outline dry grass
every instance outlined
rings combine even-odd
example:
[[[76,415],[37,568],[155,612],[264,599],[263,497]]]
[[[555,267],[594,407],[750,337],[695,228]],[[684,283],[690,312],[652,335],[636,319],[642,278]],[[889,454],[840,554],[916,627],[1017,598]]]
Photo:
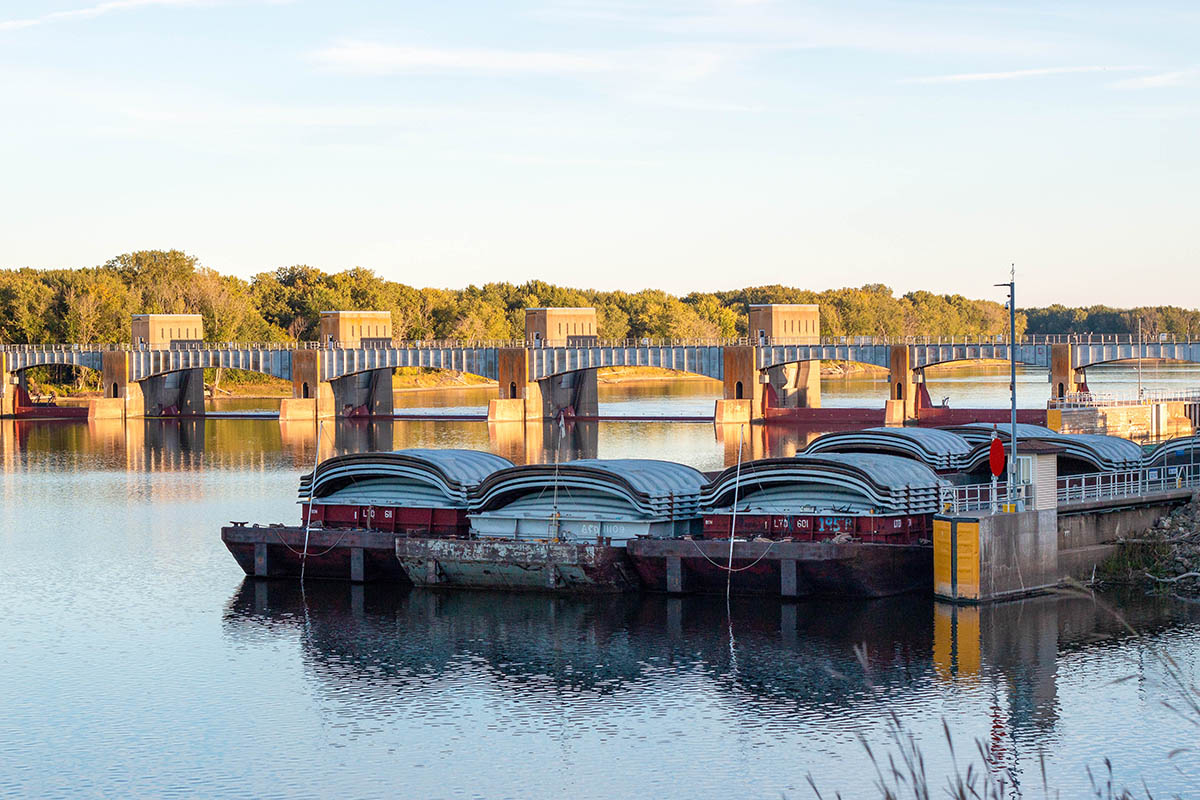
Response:
[[[943,732],[951,755],[952,772],[943,785],[931,782],[921,747],[913,734],[893,712],[889,722],[889,742],[886,751],[878,752],[860,735],[860,741],[875,771],[875,786],[880,800],[931,800],[936,797],[951,800],[1006,800],[1029,797],[1051,800],[1076,797],[1056,789],[1048,778],[1044,755],[1040,760],[1040,787],[1023,788],[1008,767],[995,764],[983,740],[976,740],[970,756],[960,760],[950,726],[943,718]],[[1162,704],[1180,719],[1182,739],[1185,731],[1192,736],[1200,726],[1200,690],[1188,681],[1179,663],[1160,646],[1146,648],[1164,670],[1164,684],[1170,695]],[[1090,788],[1086,797],[1096,800],[1157,800],[1146,784],[1133,789],[1123,786],[1116,779],[1111,761],[1105,757],[1102,769],[1085,768]],[[1118,611],[1081,587],[1073,587],[1061,593],[1088,596],[1135,636],[1140,635]],[[1180,746],[1167,754],[1165,768],[1176,769],[1178,759],[1198,756],[1195,746]],[[818,800],[844,797],[840,792],[831,795],[823,794],[811,773],[807,781]],[[862,647],[855,652],[869,679],[866,649]],[[1121,683],[1135,676],[1127,676],[1114,683]]]

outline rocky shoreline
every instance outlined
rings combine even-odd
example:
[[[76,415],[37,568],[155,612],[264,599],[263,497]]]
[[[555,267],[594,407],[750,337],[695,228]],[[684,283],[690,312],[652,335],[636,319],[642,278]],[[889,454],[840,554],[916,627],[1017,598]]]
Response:
[[[1118,554],[1108,561],[1096,577],[1099,583],[1138,586],[1150,591],[1188,597],[1200,597],[1200,497],[1193,497],[1192,501],[1158,520],[1153,527],[1143,533],[1117,540],[1122,546]]]

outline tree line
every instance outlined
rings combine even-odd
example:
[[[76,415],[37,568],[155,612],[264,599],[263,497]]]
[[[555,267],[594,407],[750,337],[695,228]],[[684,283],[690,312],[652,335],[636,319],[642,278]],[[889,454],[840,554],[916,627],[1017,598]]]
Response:
[[[287,266],[254,275],[249,281],[219,273],[185,252],[154,250],[122,254],[99,266],[73,269],[0,269],[0,341],[8,343],[96,343],[128,341],[131,313],[200,313],[208,341],[279,341],[316,339],[321,310],[390,310],[395,338],[498,340],[524,338],[524,309],[547,306],[594,306],[597,310],[599,335],[606,339],[643,338],[728,338],[746,335],[748,305],[761,303],[819,303],[822,334],[832,336],[965,336],[1005,334],[1009,317],[1002,303],[919,291],[898,295],[882,284],[820,291],[777,285],[675,296],[656,289],[631,292],[569,288],[538,281],[516,284],[500,282],[457,289],[420,288],[388,280],[363,267],[331,274],[307,265]],[[1120,310],[1101,307],[1075,309],[1059,306],[1025,310],[1017,315],[1018,333],[1133,332],[1141,318],[1144,334],[1200,332],[1200,312],[1171,307]]]

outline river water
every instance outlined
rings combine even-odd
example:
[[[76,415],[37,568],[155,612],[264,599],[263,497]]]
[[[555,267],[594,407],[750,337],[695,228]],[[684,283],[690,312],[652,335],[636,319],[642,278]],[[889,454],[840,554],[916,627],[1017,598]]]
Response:
[[[935,788],[953,769],[942,726],[953,731],[960,765],[972,759],[981,741],[993,769],[1016,776],[1022,788],[1009,796],[1041,797],[1041,764],[1063,797],[1081,796],[1109,758],[1119,785],[1148,785],[1156,796],[1198,796],[1200,756],[1171,751],[1196,744],[1196,727],[1169,709],[1182,703],[1166,665],[1170,657],[1188,685],[1200,678],[1200,605],[1138,594],[1044,597],[982,609],[949,609],[923,597],[834,603],[646,597],[588,599],[411,590],[246,580],[219,540],[219,527],[230,520],[297,522],[296,481],[317,455],[316,431],[268,419],[210,419],[202,422],[0,422],[0,795],[15,797],[121,797],[125,796],[602,798],[813,797],[809,775],[827,796],[877,797],[865,742],[881,758],[891,752],[891,716],[918,742]],[[587,455],[671,458],[708,470],[728,464],[732,444],[705,423],[618,421],[578,425],[560,442],[553,430],[517,440],[480,421],[427,420],[322,426],[321,453],[426,445],[485,448],[521,460]],[[610,413],[674,415],[682,403],[711,411],[711,394],[654,395],[650,383],[603,388]],[[755,438],[758,454],[795,452],[803,435],[785,430]]]

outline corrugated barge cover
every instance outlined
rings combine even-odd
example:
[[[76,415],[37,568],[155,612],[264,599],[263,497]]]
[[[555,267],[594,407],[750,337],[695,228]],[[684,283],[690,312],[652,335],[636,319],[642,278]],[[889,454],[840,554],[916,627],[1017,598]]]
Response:
[[[1174,465],[1183,463],[1182,459],[1186,459],[1188,463],[1200,463],[1200,459],[1195,458],[1199,454],[1192,452],[1200,447],[1200,435],[1175,438],[1162,443],[1153,449],[1147,456],[1147,464],[1153,466],[1160,466],[1170,463]]]
[[[1139,468],[1142,462],[1143,451],[1141,446],[1129,440],[1118,437],[1098,434],[1063,434],[1041,426],[1026,424],[1017,424],[1018,450],[1021,440],[1040,440],[1063,446],[1065,456],[1088,463],[1098,471],[1126,470]],[[986,423],[971,423],[966,425],[947,428],[978,444],[986,443],[995,435],[1003,441],[1009,441],[1009,426]],[[981,447],[967,468],[974,469],[986,460],[986,454]]]
[[[817,438],[805,448],[805,454],[828,452],[862,452],[897,453],[914,458],[935,469],[944,470],[959,469],[970,457],[975,448],[973,443],[957,433],[943,429],[905,427],[901,428],[875,427],[862,430],[829,433]]]
[[[575,487],[592,489],[621,497],[648,514],[656,516],[666,514],[670,519],[682,515],[693,516],[698,505],[700,492],[706,482],[702,473],[692,467],[668,461],[633,459],[583,459],[557,464],[540,464],[512,467],[492,474],[480,484],[471,503],[471,511],[482,512],[503,506],[518,496],[534,493],[552,494],[557,482],[564,505],[569,506],[569,488]]]
[[[953,432],[974,443],[990,441],[994,433],[1003,439],[1007,439],[1011,427],[1009,423],[973,422],[955,426],[944,426],[942,430]],[[1056,431],[1047,427],[1029,423],[1018,423],[1016,426],[1018,439],[1029,438],[1041,438],[1060,435]]]
[[[314,472],[302,476],[299,491],[300,499],[306,502],[311,494],[317,503],[340,503],[360,499],[369,503],[419,506],[467,507],[470,494],[488,475],[513,466],[508,459],[486,452],[461,449],[408,449],[399,451],[349,454],[328,459],[320,463]]]
[[[588,459],[553,465],[530,465],[502,470],[486,479],[471,499],[471,530],[483,538],[529,539],[575,542],[604,541],[620,546],[630,539],[640,537],[672,537],[692,533],[700,524],[699,496],[706,479],[701,472],[682,464],[651,460],[609,460]]]
[[[763,459],[743,464],[739,476],[737,467],[728,468],[706,487],[702,496],[703,507],[709,511],[732,507],[735,484],[738,488],[739,508],[754,507],[761,502],[764,509],[797,511],[803,509],[891,515],[935,513],[938,509],[939,488],[943,483],[930,468],[912,459],[894,455],[826,453],[813,455],[802,454],[792,458]]]

